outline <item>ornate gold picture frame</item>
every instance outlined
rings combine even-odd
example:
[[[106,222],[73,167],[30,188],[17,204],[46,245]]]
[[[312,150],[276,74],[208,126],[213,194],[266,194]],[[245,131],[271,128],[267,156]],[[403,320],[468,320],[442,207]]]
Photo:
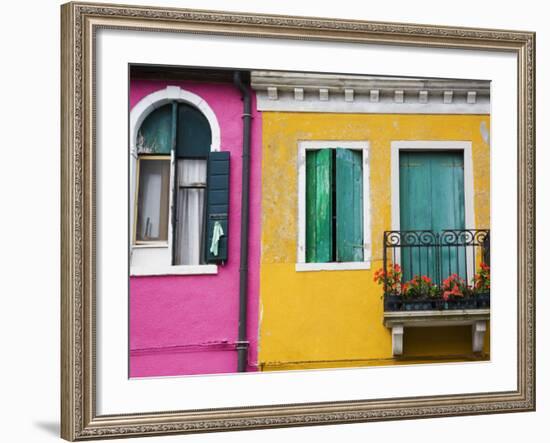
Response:
[[[62,37],[61,46],[62,102],[61,129],[62,151],[61,262],[62,266],[61,341],[61,436],[70,441],[103,438],[270,428],[404,419],[529,411],[535,410],[535,33],[527,32],[329,19],[99,4],[72,2],[61,7]],[[96,35],[100,28],[128,32],[184,33],[184,34],[325,42],[407,46],[413,48],[466,49],[512,53],[517,57],[517,128],[517,189],[518,201],[517,224],[517,247],[517,329],[517,389],[508,391],[306,403],[134,413],[130,410],[117,415],[97,415],[96,332],[96,252],[97,248],[96,215]]]

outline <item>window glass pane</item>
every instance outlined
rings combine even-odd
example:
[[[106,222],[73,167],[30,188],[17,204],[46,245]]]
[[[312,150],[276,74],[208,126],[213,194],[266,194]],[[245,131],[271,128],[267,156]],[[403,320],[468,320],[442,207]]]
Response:
[[[139,170],[139,188],[136,241],[167,241],[168,235],[168,218],[169,196],[170,168],[170,160],[166,160],[140,159]]]
[[[155,110],[146,117],[139,130],[137,138],[137,149],[139,154],[169,154],[171,150],[172,138],[172,104],[167,104]]]
[[[176,225],[174,264],[179,265],[195,265],[204,263],[204,237],[206,174],[206,160],[178,160],[178,179]]]
[[[206,159],[209,154],[212,142],[212,138],[210,124],[204,114],[199,110],[193,106],[183,103],[178,103],[178,122],[177,133],[176,154],[178,158],[197,158]]]
[[[189,186],[193,187],[200,186],[206,186],[206,168],[207,164],[206,160],[184,159],[186,160],[178,160],[178,186]]]

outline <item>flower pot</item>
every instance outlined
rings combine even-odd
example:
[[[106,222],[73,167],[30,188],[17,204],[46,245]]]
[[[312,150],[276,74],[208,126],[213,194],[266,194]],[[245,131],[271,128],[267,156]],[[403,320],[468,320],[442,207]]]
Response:
[[[386,295],[384,298],[384,310],[387,311],[398,311],[402,309],[402,300],[401,296],[393,295]]]
[[[423,300],[420,304],[420,310],[425,310],[423,311],[432,310],[432,305],[430,300]]]
[[[480,309],[486,309],[490,308],[490,294],[488,291],[487,293],[483,293],[479,294],[476,295],[476,307]]]
[[[411,311],[419,311],[432,310],[433,306],[431,300],[427,299],[411,299],[407,300],[404,300],[403,303],[404,310]]]
[[[463,298],[457,298],[451,298],[444,303],[444,309],[447,310],[457,310],[464,309],[465,304]]]

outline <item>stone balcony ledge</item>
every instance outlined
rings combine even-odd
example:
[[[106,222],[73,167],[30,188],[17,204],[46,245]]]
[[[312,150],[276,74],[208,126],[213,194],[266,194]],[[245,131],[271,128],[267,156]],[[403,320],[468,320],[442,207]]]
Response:
[[[472,325],[472,349],[474,353],[479,353],[483,350],[484,337],[490,316],[490,309],[466,309],[464,310],[444,310],[422,311],[394,311],[384,312],[384,325],[392,330],[392,347],[394,356],[399,356],[403,354],[403,337],[405,328],[414,327],[460,326],[463,325]]]

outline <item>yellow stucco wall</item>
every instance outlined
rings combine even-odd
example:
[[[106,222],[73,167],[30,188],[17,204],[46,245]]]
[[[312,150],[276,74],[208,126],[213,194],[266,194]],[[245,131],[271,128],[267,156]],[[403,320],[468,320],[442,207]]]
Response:
[[[339,367],[436,361],[453,361],[474,358],[471,354],[471,336],[469,327],[410,329],[405,334],[405,356],[397,360],[392,357],[391,333],[383,324],[382,289],[373,282],[373,272],[382,266],[382,232],[391,228],[390,142],[396,140],[448,140],[471,141],[474,172],[474,207],[476,228],[489,228],[490,205],[489,200],[489,143],[483,140],[481,127],[489,128],[489,115],[413,115],[290,113],[263,112],[262,179],[262,252],[261,257],[259,362],[262,370],[271,370]],[[298,144],[299,140],[368,140],[370,144],[370,191],[372,242],[372,264],[370,270],[344,271],[296,272],[295,267],[297,259],[298,215]],[[489,333],[487,334],[483,358],[488,358]]]

